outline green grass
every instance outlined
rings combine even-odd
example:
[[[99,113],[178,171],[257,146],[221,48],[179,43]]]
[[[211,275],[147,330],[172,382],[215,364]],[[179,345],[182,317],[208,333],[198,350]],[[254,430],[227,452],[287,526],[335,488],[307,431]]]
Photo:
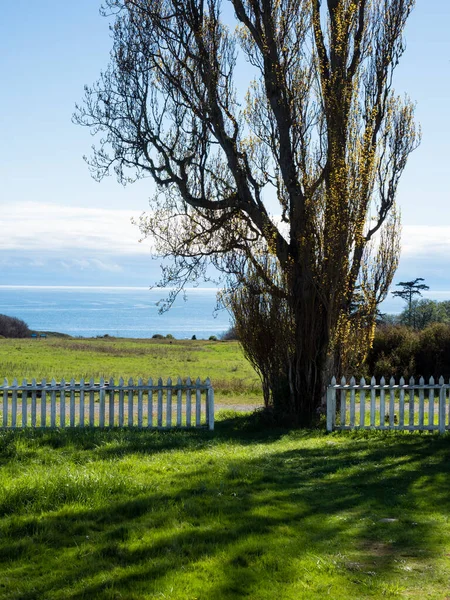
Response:
[[[198,376],[203,380],[210,376],[214,387],[216,399],[219,405],[245,404],[252,405],[263,404],[260,381],[254,370],[245,359],[237,342],[218,342],[183,340],[89,339],[73,339],[47,338],[46,340],[26,339],[20,340],[0,339],[0,377],[11,381],[15,376],[20,381],[24,378],[30,380],[34,377],[38,380],[43,378],[60,380],[63,376],[66,380],[93,377],[97,382],[102,376],[108,379],[113,376],[117,381],[122,376],[124,380],[151,377],[156,380],[161,376],[165,381],[169,376],[173,379],[191,377],[194,381]]]
[[[258,429],[250,417],[222,414],[215,432],[197,431],[154,432],[130,430],[0,431],[0,600],[117,599],[138,600],[154,598],[189,599],[340,599],[391,598],[444,599],[450,595],[450,438],[446,436],[373,432],[347,434]]]
[[[295,600],[392,598],[445,600],[450,597],[450,436],[384,432],[333,433],[264,429],[256,416],[221,412],[214,431],[64,430],[0,431],[0,600],[123,599],[233,600],[237,598]],[[237,344],[196,341],[86,340],[49,338],[45,340],[0,340],[0,377],[33,378],[166,377],[212,377],[217,404],[250,406],[262,400],[256,375],[244,359]]]

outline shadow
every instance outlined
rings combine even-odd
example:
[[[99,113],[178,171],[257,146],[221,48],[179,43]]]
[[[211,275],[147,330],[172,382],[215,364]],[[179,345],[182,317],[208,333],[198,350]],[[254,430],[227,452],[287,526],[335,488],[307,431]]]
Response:
[[[210,431],[204,427],[162,429],[114,428],[102,428],[94,427],[54,429],[11,429],[2,431],[0,435],[0,465],[17,456],[17,446],[21,447],[21,460],[28,459],[32,460],[38,450],[44,448],[55,450],[63,449],[85,451],[95,450],[95,454],[90,456],[89,460],[95,459],[102,460],[109,456],[114,457],[133,455],[137,453],[145,454],[187,449],[195,449],[215,443],[230,441],[239,442],[244,444],[267,443],[274,443],[289,431],[285,428],[277,427],[269,428],[262,426],[261,411],[240,414],[232,411],[226,411],[234,416],[227,416],[216,422],[214,431]],[[305,436],[311,433],[305,431]],[[25,444],[26,450],[22,449]]]
[[[3,573],[14,572],[15,586],[3,583],[8,599],[55,598],[124,598],[161,597],[172,588],[176,598],[270,598],[290,589],[298,589],[300,579],[309,591],[305,598],[322,598],[330,585],[345,585],[349,599],[387,593],[389,582],[398,577],[400,561],[431,562],[441,556],[443,544],[441,525],[450,512],[449,474],[450,437],[418,434],[366,433],[324,435],[320,432],[255,431],[252,420],[222,421],[214,433],[202,431],[128,433],[124,431],[110,431],[116,439],[107,443],[107,432],[87,434],[67,432],[63,448],[86,453],[95,461],[103,461],[114,469],[114,460],[136,456],[145,458],[167,451],[167,465],[174,465],[160,485],[151,480],[156,468],[149,462],[148,481],[140,487],[111,487],[109,498],[95,501],[95,483],[82,495],[76,484],[63,492],[55,488],[44,508],[33,513],[34,496],[24,488],[0,503],[0,514],[4,517],[0,529],[0,561]],[[42,434],[36,437],[39,448],[52,448],[53,435]],[[191,452],[200,458],[188,468],[180,459]],[[250,455],[234,458],[230,448],[247,448]],[[37,557],[45,555],[45,569]],[[29,511],[13,508],[29,506]]]

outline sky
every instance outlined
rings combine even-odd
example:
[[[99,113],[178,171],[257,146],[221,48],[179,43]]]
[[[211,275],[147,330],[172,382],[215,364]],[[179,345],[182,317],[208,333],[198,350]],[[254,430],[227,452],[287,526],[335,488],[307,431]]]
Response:
[[[139,242],[140,232],[130,221],[146,210],[154,188],[148,179],[123,188],[112,176],[99,183],[93,180],[82,157],[90,152],[93,139],[87,129],[73,124],[71,119],[76,103],[82,101],[84,85],[93,83],[107,65],[111,42],[108,21],[99,15],[100,3],[95,0],[64,2],[57,0],[1,0],[0,44],[0,285],[88,285],[149,286],[159,279],[159,261],[152,260],[149,245]],[[422,143],[410,158],[399,187],[398,201],[402,216],[402,255],[394,283],[422,276],[430,287],[427,297],[441,300],[450,298],[450,194],[447,175],[450,152],[450,0],[418,0],[406,29],[406,51],[396,72],[395,87],[399,94],[407,93],[417,104],[416,117],[422,128]],[[401,310],[402,301],[389,298],[383,308],[388,312]]]

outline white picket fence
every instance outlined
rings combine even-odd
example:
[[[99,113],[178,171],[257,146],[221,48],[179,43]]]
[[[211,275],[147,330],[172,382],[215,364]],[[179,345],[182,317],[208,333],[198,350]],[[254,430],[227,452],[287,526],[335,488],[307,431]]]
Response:
[[[424,430],[444,432],[450,429],[450,404],[449,399],[450,381],[447,385],[442,376],[437,383],[432,376],[427,385],[421,376],[417,385],[412,377],[407,384],[402,377],[397,385],[392,377],[388,384],[383,376],[378,384],[373,376],[368,385],[363,377],[358,384],[353,376],[348,383],[344,377],[338,385],[334,376],[327,390],[327,431],[360,429],[401,430]]]
[[[116,384],[113,378],[107,381],[101,379],[97,384],[93,379],[67,382],[63,379],[58,383],[54,379],[48,384],[44,378],[40,383],[33,379],[30,384],[25,378],[20,385],[15,378],[11,385],[6,378],[0,388],[0,428],[48,427],[127,427],[150,428],[193,427],[207,427],[214,430],[214,391],[209,378],[203,383],[198,379],[193,383],[189,378],[183,383],[180,377],[175,384],[169,377],[164,385],[161,377],[155,385],[150,378],[146,383],[140,378],[135,384],[131,378],[126,384],[122,378]]]

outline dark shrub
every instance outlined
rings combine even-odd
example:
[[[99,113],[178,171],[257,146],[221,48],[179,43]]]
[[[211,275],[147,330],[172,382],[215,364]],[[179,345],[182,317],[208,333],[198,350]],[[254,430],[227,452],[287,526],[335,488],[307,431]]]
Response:
[[[164,339],[164,336],[161,334],[154,334],[152,337],[152,339]]]
[[[443,375],[447,380],[450,376],[450,326],[442,323],[434,323],[419,331],[415,331],[405,326],[382,326],[377,328],[372,349],[369,352],[365,365],[365,375],[370,376],[390,378],[392,376],[398,378],[402,376],[406,379],[412,376],[417,377],[423,376],[427,381],[431,375],[437,378]]]
[[[416,356],[420,342],[418,333],[405,326],[398,325],[390,326],[382,326],[377,328],[372,348],[369,352],[366,361],[366,375],[370,376],[374,375],[377,379],[383,376],[388,380],[392,375],[396,378],[404,377],[406,379],[417,374],[416,369]]]
[[[0,314],[0,335],[6,338],[23,338],[28,337],[32,334],[27,324],[23,320],[5,315]]]
[[[419,345],[416,356],[416,374],[424,376],[427,380],[432,374],[435,378],[443,375],[447,380],[450,376],[450,326],[442,323],[434,323],[419,332]]]
[[[209,341],[217,341],[217,337],[213,335],[209,337]]]
[[[167,334],[165,337],[165,338],[170,340],[174,340],[176,338],[171,334]]]

